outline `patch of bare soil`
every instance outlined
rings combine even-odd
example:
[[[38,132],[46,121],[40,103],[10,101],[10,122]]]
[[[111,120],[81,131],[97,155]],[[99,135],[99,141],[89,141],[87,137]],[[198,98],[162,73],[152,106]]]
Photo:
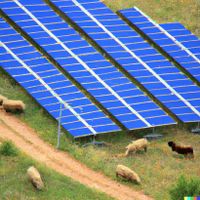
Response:
[[[17,147],[34,159],[42,163],[58,172],[75,180],[89,187],[95,188],[107,194],[116,199],[121,200],[151,200],[152,198],[148,197],[141,192],[137,192],[130,188],[114,181],[108,178],[102,174],[94,171],[90,169],[69,155],[68,153],[60,151],[56,149],[52,146],[40,139],[35,131],[22,122],[14,116],[5,112],[0,110],[0,138],[7,140],[11,140]]]

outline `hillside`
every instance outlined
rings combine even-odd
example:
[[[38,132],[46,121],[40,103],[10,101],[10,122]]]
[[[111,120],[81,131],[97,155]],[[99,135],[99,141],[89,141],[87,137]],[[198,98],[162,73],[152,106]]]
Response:
[[[133,155],[127,158],[119,157],[125,150],[125,146],[131,141],[137,137],[141,136],[150,130],[133,132],[133,134],[128,134],[122,133],[98,136],[97,139],[101,141],[105,141],[111,144],[108,148],[98,149],[92,147],[84,148],[81,145],[93,139],[91,138],[82,139],[74,141],[67,133],[62,136],[60,149],[69,153],[75,158],[85,164],[90,168],[126,185],[135,190],[142,191],[147,194],[156,199],[170,200],[169,190],[176,181],[180,175],[184,175],[189,178],[194,177],[200,177],[199,167],[200,163],[200,158],[199,136],[191,134],[188,127],[165,127],[157,128],[156,131],[165,135],[164,139],[157,141],[151,143],[147,154],[141,153]],[[200,36],[200,2],[197,0],[150,0],[146,1],[136,0],[105,0],[104,2],[115,11],[121,9],[136,6],[138,7],[159,23],[178,21],[182,23],[190,30],[194,33]],[[12,99],[21,99],[26,103],[27,107],[25,114],[17,115],[18,118],[33,128],[42,139],[55,147],[57,142],[57,123],[17,84],[6,74],[0,70],[0,93]],[[17,198],[19,193],[19,188],[16,184],[11,175],[14,169],[18,170],[16,175],[21,177],[23,171],[28,164],[36,163],[20,153],[19,157],[8,159],[4,157],[0,159],[0,169],[8,169],[7,177],[9,181],[2,185],[0,182],[0,189],[3,185],[2,191],[5,190],[9,194],[14,190]],[[58,181],[58,188],[62,187],[67,183],[73,185],[72,189],[64,191],[51,187],[51,191],[61,195],[61,199],[65,195],[74,200],[74,196],[76,193],[75,187],[80,188],[80,196],[80,200],[87,192],[86,199],[92,199],[91,195],[98,199],[110,199],[101,194],[91,191],[83,186],[78,185],[72,181],[53,172],[48,172],[44,166],[40,166],[41,171],[49,177],[48,182],[50,186],[54,179]],[[116,179],[115,174],[115,169],[117,164],[123,164],[128,166],[136,171],[141,175],[142,181],[142,185],[139,186],[122,180]],[[193,145],[195,152],[195,160],[186,160],[181,156],[172,153],[166,143],[170,140],[174,140],[184,144],[188,144]],[[45,197],[49,197],[47,193],[42,193],[43,196],[38,197],[29,187],[28,190],[34,199],[41,199]],[[10,170],[9,166],[16,162],[16,168]],[[26,184],[25,180],[22,178],[24,186]],[[4,197],[7,197],[5,193]]]
[[[46,166],[39,163],[33,160],[28,156],[21,152],[19,152],[17,156],[4,156],[0,154],[0,199],[3,200],[9,199],[12,200],[16,199],[21,200],[29,200],[33,199],[44,200],[48,199],[49,200],[108,200],[112,200],[105,195],[94,190],[88,188],[84,186],[79,183],[72,180],[71,179],[61,175],[50,169]],[[36,166],[39,170],[45,184],[43,191],[38,192],[29,182],[26,174],[26,170],[32,165]]]

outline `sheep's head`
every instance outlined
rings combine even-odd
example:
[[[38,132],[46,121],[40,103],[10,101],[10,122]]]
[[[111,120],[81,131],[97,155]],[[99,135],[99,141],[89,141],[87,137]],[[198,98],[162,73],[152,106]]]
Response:
[[[44,186],[44,184],[41,180],[41,179],[36,178],[35,180],[34,178],[34,183],[33,184],[38,190],[42,190]]]
[[[139,176],[137,176],[136,179],[137,184],[141,184],[141,180]]]
[[[169,141],[168,144],[168,146],[173,147],[175,146],[175,143],[173,141]]]

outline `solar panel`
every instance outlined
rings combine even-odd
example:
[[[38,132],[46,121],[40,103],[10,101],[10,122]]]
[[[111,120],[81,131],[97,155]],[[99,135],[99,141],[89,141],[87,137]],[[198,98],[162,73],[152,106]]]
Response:
[[[133,8],[129,9],[120,11],[121,14],[133,24],[137,27],[152,40],[158,45],[168,54],[173,58],[184,68],[196,79],[200,82],[200,75],[199,71],[200,67],[200,60],[199,55],[194,54],[199,52],[197,47],[200,47],[200,42],[196,36],[192,35],[190,31],[186,30],[182,25],[176,23],[172,25],[173,24],[160,25],[155,22],[149,17],[137,8]],[[195,48],[191,50],[190,47]]]
[[[195,85],[174,66],[169,62],[158,52],[146,42],[114,13],[101,2],[97,0],[84,1],[80,0],[52,0],[56,7],[66,14],[70,18],[100,46],[112,56],[117,62],[150,91],[158,99],[184,122],[199,121],[200,117],[200,111],[199,107],[196,103],[200,103],[199,88]]]
[[[46,5],[41,1],[37,0],[29,5],[29,1],[20,1],[0,3],[0,5],[7,14],[50,54],[60,63],[65,70],[66,70],[78,81],[101,103],[127,127],[130,129],[144,128],[169,124],[174,124],[175,122],[160,108],[154,103],[113,66],[108,62],[92,47],[84,40],[70,27],[63,21]]]
[[[59,114],[60,110],[60,103],[62,106],[62,113],[61,124],[69,133],[75,137],[80,137],[88,135],[94,135],[107,132],[119,131],[119,128],[94,105],[61,73],[45,59],[26,41],[6,23],[1,18],[0,23],[0,62],[0,66],[10,74],[20,85],[24,87],[29,94],[57,120],[60,116]]]
[[[173,37],[182,45],[197,58],[195,59],[198,60],[199,66],[198,64],[198,69],[200,69],[200,39],[184,27],[181,23],[175,22],[174,23],[160,24],[161,27],[165,30]],[[200,77],[200,72],[199,75]]]

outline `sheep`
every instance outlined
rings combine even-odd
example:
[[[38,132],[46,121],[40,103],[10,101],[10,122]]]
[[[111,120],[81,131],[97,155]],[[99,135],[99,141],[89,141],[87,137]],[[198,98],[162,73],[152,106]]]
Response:
[[[136,140],[129,144],[126,148],[127,149],[125,153],[125,156],[128,156],[130,152],[136,152],[138,150],[144,149],[145,152],[147,152],[147,149],[148,143],[147,139],[143,138],[141,139]]]
[[[5,111],[8,112],[20,112],[18,113],[24,112],[25,108],[25,105],[22,101],[18,100],[4,100],[3,104],[2,104]]]
[[[141,182],[140,178],[134,171],[123,165],[117,165],[116,172],[116,177],[120,176],[121,177],[129,181],[132,181],[137,183],[140,184]]]
[[[5,96],[1,95],[0,96],[0,107],[2,105],[5,100],[7,100],[7,98]]]
[[[29,167],[27,170],[27,174],[28,178],[31,182],[34,187],[39,190],[42,190],[44,186],[44,184],[41,178],[40,174],[37,169],[33,166]]]
[[[192,158],[194,158],[194,154],[193,149],[191,146],[186,146],[176,145],[176,143],[172,141],[169,141],[168,144],[168,146],[172,148],[172,151],[174,151],[178,153],[179,154],[183,154],[186,159],[188,156]]]

